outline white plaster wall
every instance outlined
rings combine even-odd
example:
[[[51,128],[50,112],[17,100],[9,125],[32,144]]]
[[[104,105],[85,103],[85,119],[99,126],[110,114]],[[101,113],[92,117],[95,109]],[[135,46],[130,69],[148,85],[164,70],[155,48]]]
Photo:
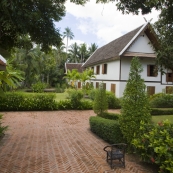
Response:
[[[142,34],[144,35],[140,35],[136,40],[129,48],[127,51],[131,52],[135,52],[150,53],[154,53],[154,51],[152,47],[149,43],[150,41],[146,35],[147,34]]]
[[[124,57],[122,58],[121,59],[121,76],[120,80],[128,80],[130,69],[131,59],[133,58],[128,57]]]
[[[100,65],[100,74],[96,75],[95,75],[97,80],[98,79],[105,80],[103,79],[112,80],[119,80],[120,63],[120,62],[121,61],[117,60],[115,61],[114,61],[106,63],[107,65],[107,74],[102,74],[102,64],[98,64]],[[94,66],[94,73],[96,74],[96,66]]]

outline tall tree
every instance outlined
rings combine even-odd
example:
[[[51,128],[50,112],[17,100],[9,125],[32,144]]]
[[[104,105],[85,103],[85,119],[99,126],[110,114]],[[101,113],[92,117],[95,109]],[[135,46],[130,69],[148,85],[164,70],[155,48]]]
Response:
[[[63,38],[66,38],[67,40],[66,49],[66,53],[67,55],[68,45],[68,40],[71,39],[69,40],[73,39],[74,35],[70,28],[69,27],[65,28],[65,31],[63,33]]]
[[[97,43],[91,43],[90,47],[88,49],[90,55],[95,52],[95,51],[98,47],[99,46],[95,44]]]
[[[172,40],[173,32],[173,0],[149,0],[151,1],[145,0],[140,1],[138,0],[131,0],[133,1],[125,0],[118,0],[118,2],[116,5],[118,10],[122,11],[123,14],[128,13],[132,13],[137,15],[141,12],[143,14],[147,14],[152,12],[152,9],[160,10],[159,20],[155,23],[154,28],[155,29],[157,34],[158,34],[158,40],[159,44],[156,46],[154,48],[157,53],[157,59],[156,57],[157,65],[163,73],[164,69],[164,68],[171,69],[173,72],[173,38]],[[114,0],[97,0],[97,2],[107,3],[111,1],[116,1]]]
[[[75,63],[79,62],[79,53],[80,55],[79,51],[79,47],[76,42],[70,46],[69,53],[69,62],[74,62]]]
[[[81,60],[79,61],[82,63],[86,61],[89,56],[89,53],[88,52],[86,43],[82,43],[84,44],[81,44],[79,49],[80,51]]]
[[[120,119],[120,124],[121,130],[128,143],[131,144],[135,133],[137,136],[140,126],[140,122],[142,121],[147,123],[151,120],[150,109],[149,104],[148,97],[145,90],[146,88],[144,81],[141,77],[140,73],[143,71],[142,66],[138,58],[134,57],[131,62],[131,64],[129,76],[123,95],[122,102],[121,107],[122,105],[122,115]]]

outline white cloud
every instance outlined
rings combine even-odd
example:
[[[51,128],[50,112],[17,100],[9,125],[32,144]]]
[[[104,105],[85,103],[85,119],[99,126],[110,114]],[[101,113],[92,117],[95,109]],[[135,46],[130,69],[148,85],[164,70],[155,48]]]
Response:
[[[141,15],[136,16],[131,14],[127,15],[123,15],[120,11],[117,11],[115,4],[116,3],[101,4],[97,4],[96,5],[95,0],[92,0],[83,6],[77,5],[68,1],[66,4],[66,11],[77,18],[78,23],[76,24],[78,29],[84,34],[87,35],[92,34],[96,35],[98,39],[97,42],[107,43],[136,28],[140,26],[145,23],[144,17],[148,20],[152,19],[153,17],[152,23],[156,21],[158,16],[159,12],[155,11],[148,15],[143,16]]]

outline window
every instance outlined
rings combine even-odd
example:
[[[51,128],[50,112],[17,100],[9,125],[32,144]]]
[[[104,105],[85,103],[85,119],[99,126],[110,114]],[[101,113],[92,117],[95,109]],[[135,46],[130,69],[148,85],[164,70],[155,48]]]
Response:
[[[99,88],[99,82],[96,82],[96,88]]]
[[[157,70],[155,66],[155,65],[147,65],[147,76],[149,76],[153,77],[159,75],[157,74]]]
[[[107,64],[102,64],[102,74],[107,74]]]
[[[111,84],[111,92],[115,94],[116,92],[116,84]]]
[[[96,66],[96,74],[100,74],[100,66]]]
[[[166,82],[173,82],[173,73],[166,73]]]
[[[168,94],[172,94],[173,92],[173,87],[171,86],[166,86],[166,93]]]
[[[81,88],[81,82],[78,82],[78,88]]]
[[[155,94],[155,86],[147,86],[147,91],[148,95],[152,95]]]

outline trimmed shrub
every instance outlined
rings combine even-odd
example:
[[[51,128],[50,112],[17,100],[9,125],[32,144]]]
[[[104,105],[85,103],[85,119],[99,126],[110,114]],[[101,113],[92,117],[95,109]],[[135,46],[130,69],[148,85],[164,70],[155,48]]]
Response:
[[[74,90],[76,89],[72,90],[71,95],[70,93],[70,98],[72,106],[73,109],[77,108],[81,103],[81,99],[83,98],[83,94],[81,90]]]
[[[159,166],[160,170],[159,172],[166,173],[171,173],[173,169],[173,160],[172,162],[173,154],[173,124],[171,124],[167,119],[166,121],[160,122],[156,125],[155,126],[141,122],[140,128],[139,131],[140,135],[138,137],[134,138],[133,142],[132,142],[136,149],[136,151],[141,157],[143,161],[155,164]]]
[[[173,109],[164,109],[152,108],[151,111],[151,115],[173,115]]]
[[[173,95],[167,94],[162,94],[161,96],[153,98],[150,102],[151,107],[156,108],[173,108]]]
[[[5,96],[0,98],[0,111],[21,111],[46,110],[52,110],[56,109],[57,105],[54,99],[55,99],[55,95],[53,94],[31,94],[19,93],[16,92],[12,93],[5,93]]]
[[[88,110],[92,109],[92,102],[87,100],[81,100],[77,106],[78,107],[74,107],[74,106],[71,100],[62,100],[58,102],[57,105],[57,109],[60,110],[74,110],[72,109],[79,110]]]
[[[117,109],[121,108],[120,104],[120,100],[117,98],[115,96],[112,92],[108,91],[106,91],[106,93],[108,104],[108,108],[111,109]]]
[[[107,142],[112,143],[116,143],[123,142],[123,136],[121,132],[119,122],[115,120],[111,120],[107,119],[97,116],[93,116],[89,119],[91,131]]]
[[[107,119],[114,120],[118,120],[121,115],[119,114],[113,113],[105,112],[101,115],[98,115],[101,117]]]
[[[99,88],[96,93],[93,105],[93,109],[96,114],[99,115],[100,115],[107,111],[108,107],[108,104],[106,95],[106,91],[103,86],[103,83],[100,83]]]
[[[46,83],[38,82],[36,83],[31,85],[32,91],[38,93],[43,93],[45,88],[46,88],[47,84]]]

